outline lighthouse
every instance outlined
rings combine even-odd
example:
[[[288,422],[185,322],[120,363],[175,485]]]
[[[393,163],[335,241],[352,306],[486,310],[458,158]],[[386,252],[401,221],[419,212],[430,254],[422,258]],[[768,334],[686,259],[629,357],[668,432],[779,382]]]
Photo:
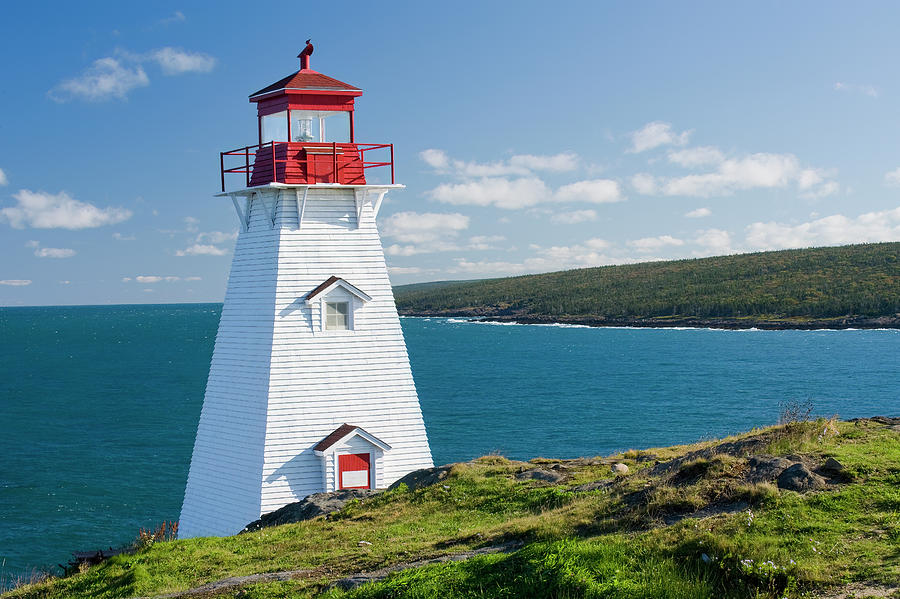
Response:
[[[221,197],[234,207],[240,227],[220,320],[179,523],[179,537],[232,535],[264,514],[317,492],[384,488],[411,471],[433,465],[428,441],[375,220],[386,194],[395,188],[392,144],[358,143],[355,138],[355,102],[363,90],[310,69],[312,45],[308,42],[300,57],[300,70],[250,95],[257,108],[258,144],[220,153]]]

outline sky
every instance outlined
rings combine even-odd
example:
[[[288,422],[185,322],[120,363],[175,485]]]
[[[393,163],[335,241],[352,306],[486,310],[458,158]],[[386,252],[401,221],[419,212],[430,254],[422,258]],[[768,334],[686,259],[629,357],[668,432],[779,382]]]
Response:
[[[214,196],[219,190],[219,152],[256,143],[256,114],[248,94],[296,71],[304,39],[313,38],[312,68],[365,90],[354,113],[357,142],[394,144],[397,180],[407,188],[389,193],[378,216],[392,283],[494,277],[602,265],[802,247],[900,240],[900,83],[898,72],[900,4],[889,2],[419,2],[271,3],[264,12],[245,2],[33,2],[7,3],[0,21],[0,51],[4,57],[0,102],[0,306],[223,301],[238,222],[230,201]]]

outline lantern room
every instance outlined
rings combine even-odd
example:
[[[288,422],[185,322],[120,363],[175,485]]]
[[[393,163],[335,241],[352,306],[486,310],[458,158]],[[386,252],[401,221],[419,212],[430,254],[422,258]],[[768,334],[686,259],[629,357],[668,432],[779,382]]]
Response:
[[[392,144],[360,144],[355,141],[354,121],[355,99],[363,94],[361,89],[310,69],[310,60],[314,46],[308,41],[300,55],[300,70],[251,94],[249,100],[257,105],[258,131],[258,144],[221,153],[222,191],[225,191],[226,174],[243,174],[246,188],[275,183],[290,185],[366,185],[366,170],[375,167],[390,167],[390,183],[394,184]]]

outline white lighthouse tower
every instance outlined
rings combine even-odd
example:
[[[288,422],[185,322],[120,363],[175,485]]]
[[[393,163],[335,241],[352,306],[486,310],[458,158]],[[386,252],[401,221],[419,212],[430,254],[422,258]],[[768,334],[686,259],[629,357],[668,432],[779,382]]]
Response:
[[[386,192],[395,188],[392,144],[357,144],[354,134],[354,102],[362,90],[309,69],[310,43],[300,55],[301,70],[249,96],[258,108],[259,144],[222,153],[222,195],[232,200],[241,224],[219,326],[179,524],[179,537],[232,535],[264,514],[314,493],[350,488],[384,488],[408,472],[433,464],[375,220]],[[240,189],[226,191],[226,174],[240,173]],[[373,184],[366,181],[380,171],[389,184]]]

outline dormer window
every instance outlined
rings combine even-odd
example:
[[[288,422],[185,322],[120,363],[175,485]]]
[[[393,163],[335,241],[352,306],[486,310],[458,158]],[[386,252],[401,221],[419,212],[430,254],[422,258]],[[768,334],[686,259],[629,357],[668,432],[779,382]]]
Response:
[[[325,304],[325,312],[326,330],[349,330],[350,302],[335,302],[327,301]]]
[[[357,328],[355,324],[356,314],[366,303],[372,300],[371,296],[339,277],[332,276],[314,289],[306,297],[306,303],[310,307],[313,330],[328,333],[338,333],[352,331]]]

